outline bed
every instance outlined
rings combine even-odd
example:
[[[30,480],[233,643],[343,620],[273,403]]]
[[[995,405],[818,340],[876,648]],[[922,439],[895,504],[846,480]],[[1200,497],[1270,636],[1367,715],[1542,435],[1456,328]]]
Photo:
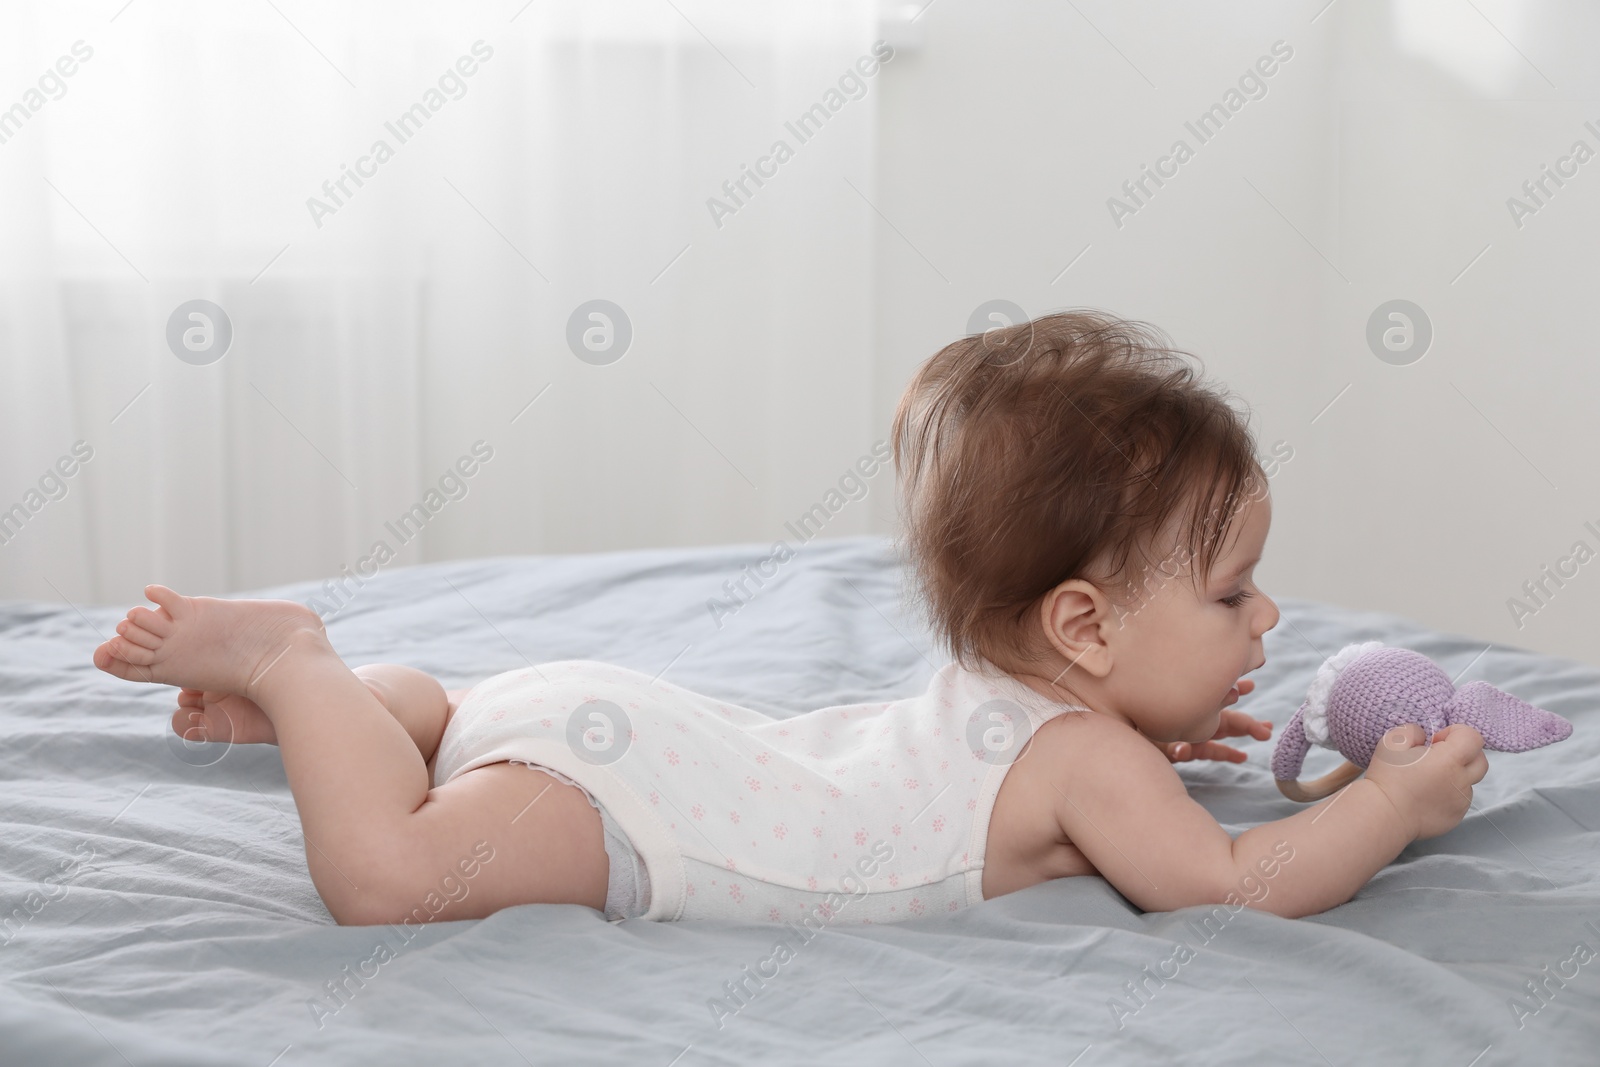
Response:
[[[0,1059],[7,1063],[295,1065],[313,1063],[633,1064],[866,1063],[914,1064],[1303,1063],[1405,1062],[1480,1067],[1502,1062],[1600,1063],[1600,668],[1429,630],[1405,619],[1283,597],[1257,690],[1239,705],[1282,726],[1323,658],[1349,641],[1377,639],[1431,655],[1461,682],[1479,677],[1574,721],[1569,741],[1522,755],[1495,754],[1466,820],[1448,835],[1411,846],[1344,906],[1298,921],[1246,909],[1208,926],[1198,910],[1142,914],[1097,876],[1055,880],[958,912],[890,925],[827,928],[730,1016],[709,1006],[772,950],[773,927],[719,922],[609,922],[583,906],[523,905],[478,921],[429,924],[405,940],[388,928],[337,927],[308,880],[297,816],[275,747],[184,746],[167,728],[175,690],[124,683],[93,670],[89,653],[126,609],[15,602],[0,605],[0,979]],[[769,544],[479,560],[383,570],[328,620],[330,635],[349,664],[389,660],[422,667],[454,688],[533,661],[604,658],[775,715],[920,692],[942,660],[904,603],[903,574],[885,537],[814,540],[730,612],[722,584],[772,553]],[[1248,764],[1181,764],[1192,793],[1231,833],[1294,812],[1266,771],[1270,744],[1244,740]],[[308,601],[320,581],[253,593]],[[1338,761],[1317,750],[1307,776]]]

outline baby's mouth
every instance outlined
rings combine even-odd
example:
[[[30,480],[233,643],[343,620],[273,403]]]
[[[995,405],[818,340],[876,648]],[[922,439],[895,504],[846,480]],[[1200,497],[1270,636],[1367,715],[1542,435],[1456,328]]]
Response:
[[[1232,705],[1239,699],[1241,695],[1237,686],[1233,686],[1229,691],[1223,702],[1223,707],[1226,708]]]

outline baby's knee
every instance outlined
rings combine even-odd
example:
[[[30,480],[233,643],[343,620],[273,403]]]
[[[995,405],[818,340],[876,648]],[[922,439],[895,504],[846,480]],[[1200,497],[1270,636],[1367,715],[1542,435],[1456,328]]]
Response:
[[[401,707],[421,703],[442,705],[447,703],[446,693],[441,683],[425,672],[404,665],[379,663],[355,667],[353,672],[389,711],[393,712]]]

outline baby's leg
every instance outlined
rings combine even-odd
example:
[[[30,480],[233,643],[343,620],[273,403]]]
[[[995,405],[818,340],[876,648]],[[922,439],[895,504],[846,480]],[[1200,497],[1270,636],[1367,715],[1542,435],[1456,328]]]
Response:
[[[417,742],[364,681],[343,664],[328,642],[318,617],[302,605],[285,601],[234,601],[184,597],[155,584],[145,590],[161,609],[134,608],[127,617],[131,627],[95,650],[95,665],[119,677],[237,694],[253,701],[272,724],[305,833],[311,878],[336,921],[349,924],[397,922],[412,914],[442,919],[481,917],[508,905],[533,902],[574,903],[603,908],[609,867],[598,815],[579,790],[522,765],[496,764],[464,774],[434,790]],[[468,881],[463,864],[476,868]]]
[[[447,722],[460,698],[470,690],[458,690],[447,693],[435,679],[420,670],[396,664],[372,664],[355,667],[352,672],[365,683],[389,713],[399,721],[416,744],[431,773],[433,758]],[[172,719],[173,730],[187,740],[245,744],[277,744],[275,729],[263,711],[252,701],[239,694],[183,688],[178,697],[179,707]],[[118,632],[126,637],[133,625],[126,620],[118,624]]]

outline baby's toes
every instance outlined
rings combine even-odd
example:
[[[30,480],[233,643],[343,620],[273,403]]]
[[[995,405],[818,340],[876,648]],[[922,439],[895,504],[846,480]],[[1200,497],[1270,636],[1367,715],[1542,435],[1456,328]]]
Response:
[[[186,740],[195,742],[208,740],[206,726],[206,714],[202,708],[189,706],[180,706],[172,717],[172,727],[175,733]]]
[[[146,667],[153,663],[156,657],[154,651],[137,644],[120,635],[111,638],[100,647],[108,651],[110,656],[129,664]]]
[[[271,723],[257,705],[244,698],[224,693],[187,690],[180,697],[180,706],[172,716],[172,729],[187,741],[226,744],[276,743],[276,735]],[[187,694],[193,694],[200,699],[198,704],[187,704]]]
[[[118,642],[121,638],[114,638],[99,645],[93,653],[93,662],[98,669],[122,679],[145,682],[151,681],[150,672],[143,667],[135,664],[122,657],[121,653],[114,650],[113,642]]]
[[[182,688],[179,693],[178,702],[180,708],[194,708],[199,709],[204,707],[203,692],[196,689]]]
[[[174,620],[186,616],[190,610],[189,598],[184,597],[168,587],[157,584],[146,585],[144,591],[146,598],[157,604],[168,618]]]
[[[118,622],[115,628],[117,633],[130,642],[151,650],[159,648],[162,642],[163,638],[126,619]]]
[[[153,611],[143,606],[136,606],[127,613],[127,621],[135,626],[151,633],[160,638],[170,636],[174,628],[174,624],[170,615],[164,608],[158,611]]]

